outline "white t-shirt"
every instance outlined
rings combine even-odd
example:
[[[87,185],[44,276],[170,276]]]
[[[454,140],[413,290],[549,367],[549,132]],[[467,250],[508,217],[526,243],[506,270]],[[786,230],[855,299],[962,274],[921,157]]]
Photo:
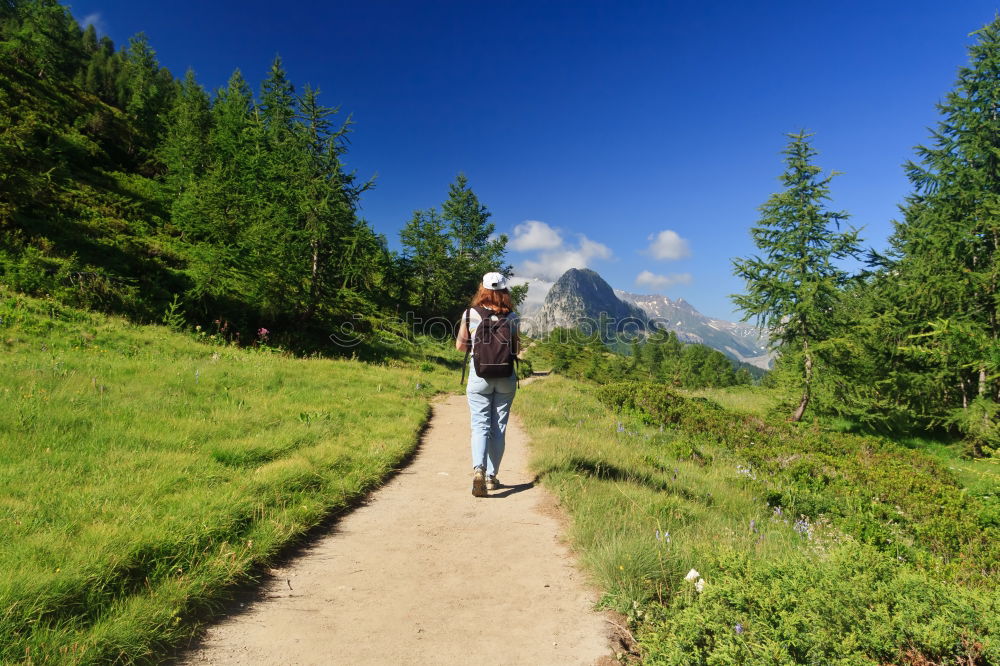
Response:
[[[474,345],[474,333],[479,324],[482,322],[482,317],[475,309],[471,308],[461,314],[460,325],[464,323],[466,319],[466,312],[468,312],[469,318],[469,328],[470,352]],[[518,317],[515,312],[511,312],[506,316],[515,333],[518,331]],[[492,315],[491,319],[496,320],[499,315]]]

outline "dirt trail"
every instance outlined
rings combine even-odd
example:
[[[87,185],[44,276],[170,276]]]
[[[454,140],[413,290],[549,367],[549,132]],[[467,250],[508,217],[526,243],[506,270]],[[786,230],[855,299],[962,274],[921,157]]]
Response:
[[[184,655],[183,664],[393,664],[509,664],[558,665],[603,663],[609,653],[606,621],[591,609],[595,600],[561,540],[559,520],[552,513],[552,500],[527,471],[526,436],[516,418],[517,399],[507,437],[507,451],[499,474],[504,487],[478,499],[470,495],[469,415],[464,396],[452,396],[435,403],[432,421],[414,461],[360,508],[340,520],[335,529],[271,575],[259,598],[240,612],[210,628],[200,645]]]

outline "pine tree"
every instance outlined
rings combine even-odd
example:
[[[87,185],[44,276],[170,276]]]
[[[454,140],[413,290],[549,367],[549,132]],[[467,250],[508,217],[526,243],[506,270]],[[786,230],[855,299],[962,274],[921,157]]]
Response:
[[[490,213],[471,189],[465,174],[460,174],[450,186],[448,199],[442,204],[442,219],[448,223],[452,242],[451,265],[456,292],[461,300],[467,299],[476,289],[484,273],[497,271],[509,276],[512,268],[504,263],[505,248],[508,241],[507,236],[502,234],[491,239],[496,226],[489,222]],[[460,302],[455,306],[462,307]]]
[[[262,83],[259,109],[265,126],[269,132],[274,135],[283,136],[292,131],[292,127],[296,112],[296,99],[294,87],[288,78],[280,56],[275,56],[267,76]]]
[[[82,46],[84,54],[89,57],[94,55],[99,50],[99,41],[98,39],[95,25],[91,22],[86,28],[83,33],[82,40]]]
[[[322,105],[318,101],[319,91],[307,86],[297,104],[301,124],[297,133],[308,162],[307,177],[299,189],[302,232],[307,248],[308,269],[306,306],[301,318],[310,320],[323,298],[331,296],[334,290],[353,289],[369,294],[375,293],[389,262],[385,239],[375,234],[367,223],[356,218],[356,210],[361,194],[372,185],[371,181],[358,185],[353,174],[346,172],[342,162],[347,136],[352,122],[350,116],[337,126],[331,120],[340,110]]]
[[[891,262],[886,269],[895,283],[893,298],[903,331],[909,336],[910,369],[901,369],[912,380],[915,370],[935,379],[936,388],[919,381],[921,391],[906,391],[907,400],[917,411],[939,415],[943,408],[969,409],[975,401],[995,403],[1000,397],[1000,322],[997,315],[1000,304],[1000,71],[1000,16],[976,33],[977,41],[969,48],[970,62],[960,70],[956,84],[939,108],[942,117],[929,145],[916,148],[919,161],[905,165],[914,190],[903,207],[904,221],[897,223],[891,243]]]
[[[202,175],[207,163],[207,143],[210,126],[210,102],[207,94],[197,82],[193,71],[189,69],[180,85],[178,94],[168,117],[164,139],[159,148],[160,158],[167,170],[167,180],[175,194],[183,191]]]
[[[9,5],[2,16],[0,47],[0,58],[8,59],[20,68],[31,73],[39,79],[50,78],[61,74],[71,78],[77,73],[83,59],[82,44],[82,31],[67,9],[55,0],[26,0]]]
[[[413,290],[418,297],[416,305],[426,314],[437,316],[453,307],[456,294],[449,267],[453,251],[453,247],[446,229],[446,223],[432,207],[429,211],[416,211],[410,221],[399,233],[404,250],[404,258],[409,268],[408,278],[414,285]]]
[[[201,308],[201,314],[208,314],[207,308],[220,301],[253,302],[250,292],[261,267],[251,264],[244,237],[247,227],[263,207],[260,202],[259,175],[256,162],[259,154],[254,138],[254,105],[251,92],[240,71],[236,70],[230,78],[226,87],[218,91],[210,112],[204,173],[194,185],[189,185],[185,195],[176,199],[172,207],[172,221],[193,248],[187,272],[193,283],[187,295],[189,300]]]
[[[860,249],[857,231],[839,232],[840,223],[848,218],[846,213],[826,210],[824,203],[829,199],[829,184],[834,174],[822,177],[822,170],[811,162],[816,153],[809,143],[810,134],[803,131],[789,135],[790,141],[784,152],[786,169],[780,180],[786,189],[773,195],[762,205],[760,222],[751,232],[756,245],[763,255],[733,260],[734,274],[747,281],[746,293],[733,296],[734,303],[744,312],[744,320],[755,317],[759,325],[771,330],[771,341],[782,354],[795,354],[801,357],[801,372],[799,379],[801,398],[789,420],[796,421],[801,419],[810,401],[817,355],[823,352],[822,344],[831,336],[828,315],[839,290],[848,279],[848,274],[833,262],[857,255]]]
[[[160,67],[155,54],[144,33],[140,32],[129,40],[128,49],[124,52],[123,65],[118,78],[119,98],[134,125],[139,130],[128,149],[146,172],[154,172],[157,168],[148,161],[160,140],[165,126],[166,112],[172,105],[177,86],[168,70]]]

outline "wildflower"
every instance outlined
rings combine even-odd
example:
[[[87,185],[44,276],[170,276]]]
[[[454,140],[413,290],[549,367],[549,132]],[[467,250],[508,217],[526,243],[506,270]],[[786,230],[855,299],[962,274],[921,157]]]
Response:
[[[756,533],[757,529],[756,528],[756,523],[755,519],[751,519],[750,524],[750,528],[751,532]]]
[[[705,584],[705,580],[699,578],[695,584],[695,588],[698,593],[702,593],[704,589]]]
[[[698,571],[692,568],[685,577],[685,580],[690,582],[698,580],[701,577]]]
[[[269,334],[269,330],[265,328],[261,327],[257,332],[259,337],[264,338]]]
[[[793,527],[797,533],[808,538],[811,536],[812,527],[807,517],[803,515],[795,523]]]
[[[783,511],[781,505],[776,505],[773,510],[775,517],[780,517],[783,515]]]
[[[617,426],[617,432],[623,432],[626,430],[625,429],[622,423],[618,421]]]
[[[744,632],[744,628],[742,624],[738,623],[734,625],[734,630],[736,634],[741,634]]]

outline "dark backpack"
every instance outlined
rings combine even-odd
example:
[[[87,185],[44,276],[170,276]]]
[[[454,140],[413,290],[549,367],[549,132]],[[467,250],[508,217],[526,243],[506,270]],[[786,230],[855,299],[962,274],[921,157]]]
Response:
[[[476,307],[475,309],[482,319],[473,336],[472,345],[473,364],[477,375],[484,378],[497,378],[510,377],[514,372],[517,360],[514,348],[515,337],[513,327],[507,315],[498,315],[486,308]],[[465,370],[470,352],[466,351],[466,362],[463,366],[462,382],[464,383]],[[466,329],[468,330],[470,322],[470,312],[466,310]]]

